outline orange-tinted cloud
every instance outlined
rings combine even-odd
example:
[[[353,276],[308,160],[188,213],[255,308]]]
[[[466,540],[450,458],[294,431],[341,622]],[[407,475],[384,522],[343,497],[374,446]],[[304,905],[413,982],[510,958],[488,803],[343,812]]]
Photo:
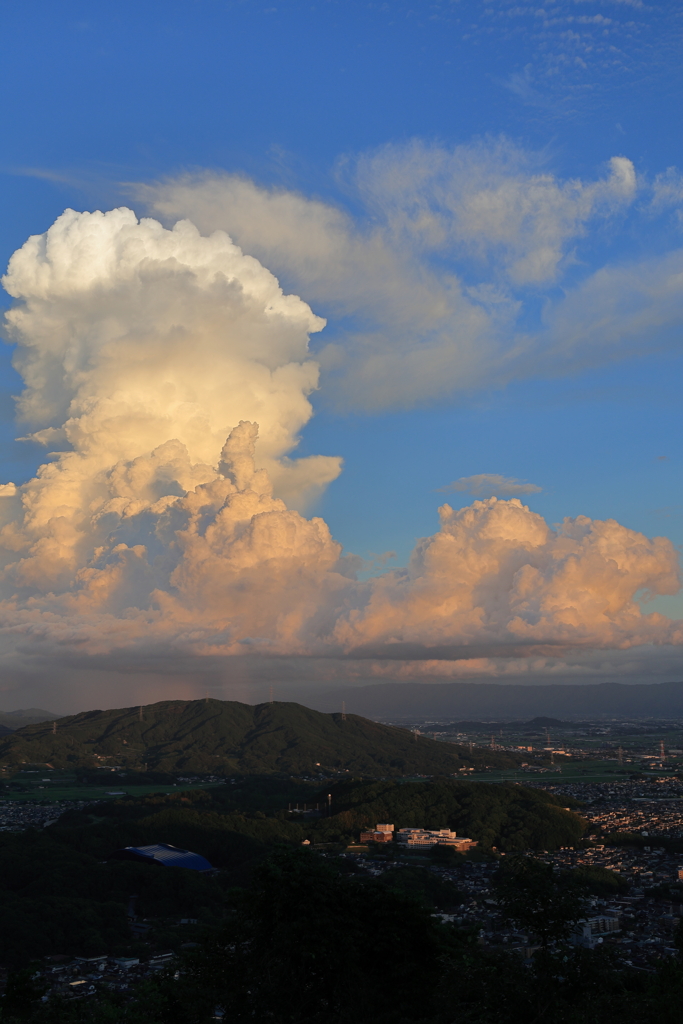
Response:
[[[32,239],[13,257],[5,285],[18,301],[8,318],[27,385],[20,407],[39,438],[60,450],[27,484],[0,486],[0,629],[7,664],[43,657],[51,665],[98,657],[104,666],[122,658],[131,670],[158,653],[197,662],[265,659],[334,659],[382,673],[388,663],[428,677],[457,662],[468,662],[471,672],[500,671],[501,664],[518,663],[547,672],[577,653],[683,644],[683,626],[659,614],[643,614],[637,596],[675,594],[679,588],[678,554],[666,538],[650,539],[611,520],[571,519],[554,529],[517,499],[486,498],[458,511],[443,505],[439,532],[418,542],[407,567],[360,581],[322,518],[306,518],[296,507],[340,471],[338,458],[290,459],[300,429],[312,413],[306,397],[317,381],[317,367],[307,353],[308,333],[323,326],[304,302],[282,293],[274,277],[219,232],[205,239],[187,221],[170,231],[120,210],[106,215],[66,213],[46,235]]]

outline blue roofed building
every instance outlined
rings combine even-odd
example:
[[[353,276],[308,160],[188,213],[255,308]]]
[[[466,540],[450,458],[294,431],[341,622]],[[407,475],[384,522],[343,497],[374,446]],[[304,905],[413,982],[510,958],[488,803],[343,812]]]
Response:
[[[202,872],[214,871],[213,867],[204,857],[199,854],[167,844],[153,844],[137,847],[126,847],[112,853],[108,859],[127,860],[163,866],[180,867]]]

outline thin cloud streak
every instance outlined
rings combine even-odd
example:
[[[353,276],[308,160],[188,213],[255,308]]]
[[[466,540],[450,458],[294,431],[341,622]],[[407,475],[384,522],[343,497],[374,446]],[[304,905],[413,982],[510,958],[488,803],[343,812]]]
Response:
[[[479,498],[485,498],[495,496],[506,497],[538,493],[542,491],[541,487],[532,483],[525,482],[503,476],[499,474],[477,474],[467,477],[462,477],[446,486],[437,489],[437,493],[463,492]]]

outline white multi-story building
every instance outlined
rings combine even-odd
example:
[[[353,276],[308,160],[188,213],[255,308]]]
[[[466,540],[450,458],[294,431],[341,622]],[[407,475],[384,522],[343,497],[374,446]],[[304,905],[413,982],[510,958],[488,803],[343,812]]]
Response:
[[[617,916],[600,915],[578,921],[569,941],[574,945],[592,949],[597,945],[603,942],[603,937],[620,932],[620,922]]]
[[[457,833],[448,829],[432,830],[413,828],[403,828],[398,830],[396,837],[401,845],[410,849],[429,849],[437,845],[449,845],[460,851],[464,851],[478,844],[467,837],[458,837]]]

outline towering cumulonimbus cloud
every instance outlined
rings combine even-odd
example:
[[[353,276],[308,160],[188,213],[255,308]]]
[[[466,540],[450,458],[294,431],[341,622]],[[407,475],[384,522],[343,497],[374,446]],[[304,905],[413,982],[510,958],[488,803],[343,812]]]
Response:
[[[104,214],[65,212],[45,235],[31,237],[13,256],[3,283],[8,294],[21,301],[6,316],[9,337],[19,345],[15,364],[27,383],[17,411],[32,427],[31,438],[65,451],[53,472],[43,471],[47,492],[54,494],[56,478],[60,480],[60,503],[77,506],[99,472],[106,472],[112,498],[128,495],[121,466],[173,438],[185,445],[193,462],[214,466],[229,430],[243,417],[260,422],[258,458],[285,497],[295,502],[315,494],[340,473],[340,459],[317,457],[294,461],[287,459],[312,411],[307,395],[318,386],[318,365],[308,354],[308,336],[325,325],[297,296],[283,294],[276,279],[256,260],[243,254],[222,230],[204,238],[189,221],[180,221],[169,231],[152,219],[137,220],[132,210],[118,209]]]
[[[45,235],[33,238],[12,258],[4,286],[18,301],[6,317],[26,386],[19,409],[35,437],[57,451],[25,485],[0,487],[0,628],[7,657],[122,658],[132,667],[158,651],[196,661],[209,658],[330,658],[426,662],[558,655],[569,651],[683,643],[683,626],[657,614],[642,614],[637,594],[673,594],[679,589],[678,558],[670,540],[647,538],[612,521],[596,522],[580,516],[553,530],[518,499],[486,498],[458,511],[442,506],[440,532],[417,543],[408,567],[361,581],[322,519],[303,517],[302,498],[321,489],[340,472],[338,458],[291,459],[299,431],[312,413],[307,396],[317,383],[317,366],[307,353],[308,334],[324,326],[301,299],[283,294],[275,278],[257,261],[243,254],[222,231],[205,238],[186,220],[169,231],[153,220],[138,221],[129,209],[102,214],[65,213]]]

